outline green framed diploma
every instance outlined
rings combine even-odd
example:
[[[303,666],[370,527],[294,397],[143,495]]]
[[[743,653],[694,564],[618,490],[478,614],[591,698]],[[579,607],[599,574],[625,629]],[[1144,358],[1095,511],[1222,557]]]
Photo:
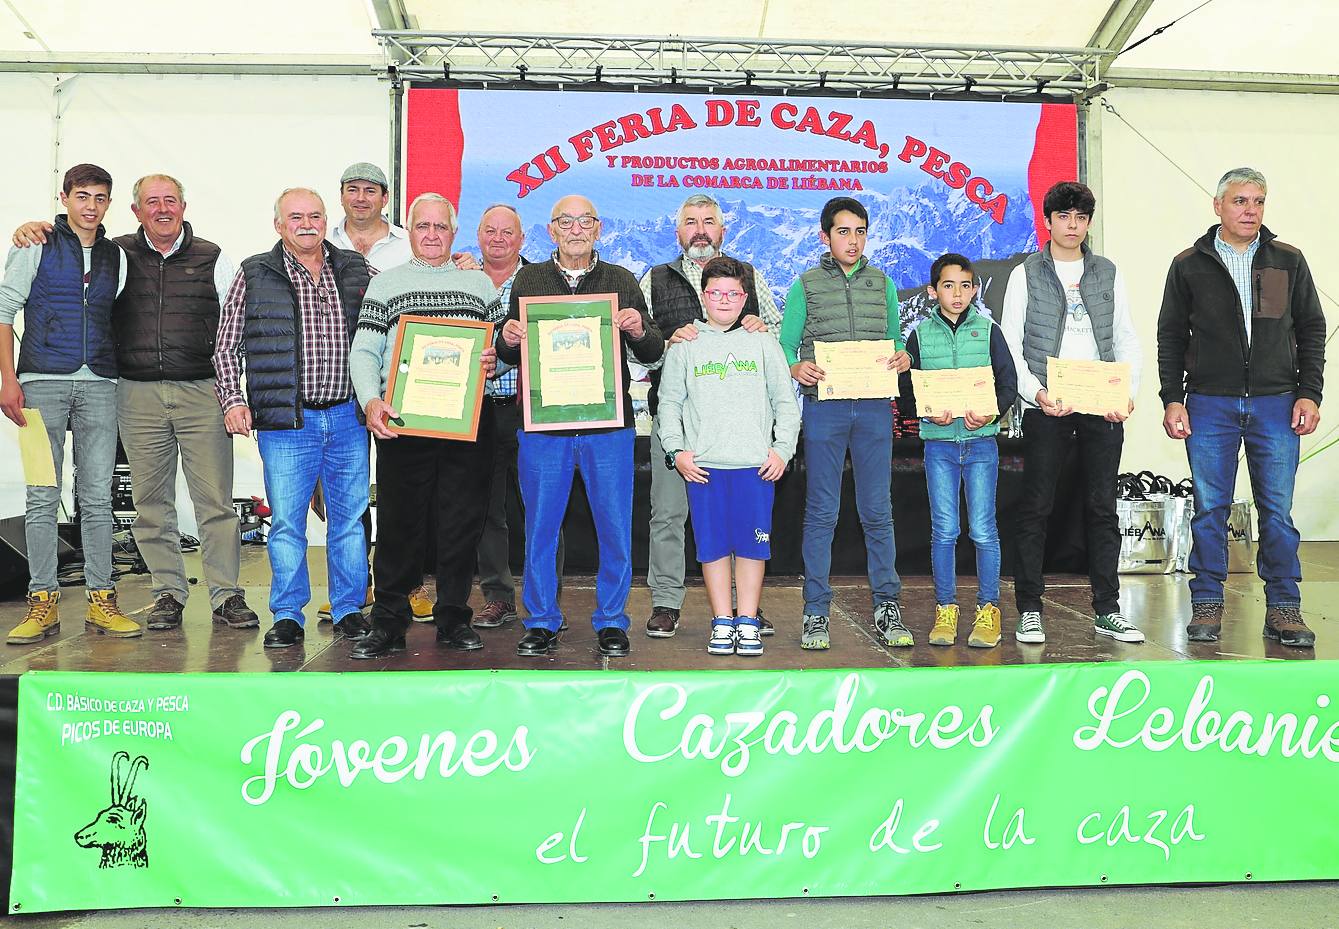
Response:
[[[620,330],[615,323],[619,299],[616,293],[519,298],[519,316],[526,333],[521,361],[525,384],[523,395],[523,424],[526,432],[624,426],[623,377]]]
[[[492,344],[494,325],[488,322],[453,318],[407,315],[400,318],[395,337],[393,363],[387,379],[386,401],[397,412],[402,423],[388,422],[388,428],[400,434],[446,439],[475,441],[477,434],[483,397],[485,392],[481,361],[482,352]]]

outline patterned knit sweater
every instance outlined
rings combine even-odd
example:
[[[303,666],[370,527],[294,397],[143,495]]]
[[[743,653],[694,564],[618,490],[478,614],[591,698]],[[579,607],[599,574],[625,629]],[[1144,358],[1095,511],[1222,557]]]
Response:
[[[392,364],[398,321],[403,314],[478,320],[499,323],[507,315],[492,282],[482,271],[461,271],[450,261],[437,268],[416,258],[409,262],[382,272],[373,277],[365,294],[349,356],[351,378],[360,407],[364,408],[371,399],[384,396],[389,371]]]

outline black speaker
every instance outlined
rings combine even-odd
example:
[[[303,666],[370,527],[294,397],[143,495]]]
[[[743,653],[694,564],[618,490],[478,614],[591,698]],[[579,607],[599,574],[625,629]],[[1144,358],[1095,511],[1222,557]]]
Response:
[[[29,577],[24,520],[24,516],[22,514],[0,519],[0,590],[6,590],[20,583],[26,583]],[[58,535],[57,546],[58,565],[65,565],[77,556],[77,550]]]

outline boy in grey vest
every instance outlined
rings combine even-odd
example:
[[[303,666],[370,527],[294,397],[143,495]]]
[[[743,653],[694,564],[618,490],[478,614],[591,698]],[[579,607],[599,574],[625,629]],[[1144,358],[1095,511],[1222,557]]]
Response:
[[[1134,407],[1132,398],[1126,414],[1085,415],[1047,397],[1047,358],[1128,362],[1131,373],[1131,395],[1136,394],[1142,356],[1133,324],[1123,279],[1111,261],[1092,252],[1085,242],[1096,202],[1090,188],[1075,182],[1060,182],[1049,190],[1042,205],[1051,240],[1012,271],[1007,285],[1001,323],[1017,369],[1023,414],[1024,452],[1024,488],[1017,525],[1016,602],[1020,615],[1015,637],[1021,643],[1045,643],[1042,621],[1043,561],[1047,525],[1053,505],[1056,484],[1071,438],[1076,436],[1081,464],[1089,569],[1096,633],[1126,642],[1142,642],[1145,636],[1120,614],[1118,566],[1120,545],[1114,489],[1123,445],[1123,422]]]
[[[821,240],[829,250],[818,266],[805,272],[793,284],[787,296],[780,337],[793,376],[805,395],[802,417],[807,480],[802,549],[805,571],[802,649],[826,649],[830,646],[829,626],[831,550],[840,506],[842,475],[848,450],[851,456],[858,514],[864,531],[875,628],[888,646],[911,647],[914,638],[902,621],[899,601],[901,582],[896,570],[891,500],[892,398],[819,400],[818,385],[825,373],[815,362],[815,341],[893,340],[896,350],[885,360],[888,368],[903,373],[911,363],[902,346],[897,294],[893,281],[864,258],[869,214],[859,201],[843,196],[827,201],[820,214]]]

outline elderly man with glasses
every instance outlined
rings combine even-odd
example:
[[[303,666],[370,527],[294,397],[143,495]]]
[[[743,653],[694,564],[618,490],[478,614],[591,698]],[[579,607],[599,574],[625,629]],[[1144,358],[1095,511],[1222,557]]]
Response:
[[[599,547],[596,605],[592,618],[602,656],[625,656],[629,653],[627,599],[631,584],[631,535],[634,429],[628,386],[628,351],[642,364],[654,363],[663,355],[664,341],[650,317],[636,278],[625,268],[600,260],[595,248],[601,229],[597,211],[589,199],[575,195],[562,198],[553,207],[548,231],[557,246],[550,260],[527,265],[518,271],[511,290],[508,317],[496,341],[499,360],[515,365],[520,363],[525,330],[518,317],[522,297],[615,293],[620,304],[614,321],[622,333],[624,427],[520,433],[518,467],[525,509],[526,541],[523,598],[526,631],[516,650],[522,656],[545,656],[554,650],[563,618],[557,601],[556,550],[558,534],[568,504],[574,470],[579,470],[591,504]],[[527,390],[523,371],[517,392]]]

